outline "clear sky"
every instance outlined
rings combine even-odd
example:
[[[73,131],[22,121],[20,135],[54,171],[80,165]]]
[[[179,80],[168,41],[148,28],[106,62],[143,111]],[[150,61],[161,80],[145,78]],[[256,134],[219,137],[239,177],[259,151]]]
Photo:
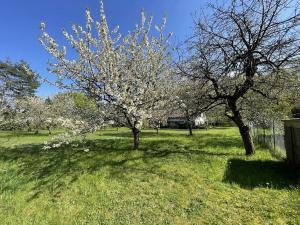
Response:
[[[63,37],[61,33],[62,28],[70,28],[72,23],[80,24],[84,25],[85,21],[84,13],[86,8],[90,8],[92,12],[92,17],[96,19],[99,18],[99,0],[6,0],[1,2],[0,15],[0,61],[8,58],[14,62],[23,59],[29,63],[32,69],[39,73],[41,76],[51,80],[54,76],[47,72],[47,61],[50,57],[39,43],[38,38],[40,34],[39,25],[42,20],[46,23],[47,32],[56,39],[59,44],[63,41]],[[172,43],[182,42],[192,31],[192,14],[201,8],[205,7],[204,1],[198,0],[104,0],[104,4],[106,13],[110,27],[119,25],[121,32],[126,32],[134,27],[134,25],[140,21],[140,12],[143,8],[147,15],[154,15],[154,23],[159,23],[163,15],[167,15],[167,30],[173,32]],[[58,91],[55,87],[46,84],[42,84],[38,91],[38,95],[44,97],[51,95]]]

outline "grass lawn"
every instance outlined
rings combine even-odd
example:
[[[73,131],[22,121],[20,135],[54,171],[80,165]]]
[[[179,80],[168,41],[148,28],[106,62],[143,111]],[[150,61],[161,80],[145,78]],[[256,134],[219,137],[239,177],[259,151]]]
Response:
[[[193,137],[189,137],[186,130],[163,130],[157,135],[155,131],[143,130],[140,151],[131,151],[132,141],[130,130],[125,129],[100,131],[89,136],[88,147],[91,151],[85,152],[83,148],[52,150],[42,150],[42,143],[50,138],[46,132],[37,135],[21,133],[0,132],[0,224],[35,224],[39,225],[50,224],[198,224],[300,224],[300,189],[299,184],[284,167],[284,163],[273,158],[267,150],[259,149],[254,157],[246,157],[236,128],[225,128],[206,131],[202,130],[195,131]]]

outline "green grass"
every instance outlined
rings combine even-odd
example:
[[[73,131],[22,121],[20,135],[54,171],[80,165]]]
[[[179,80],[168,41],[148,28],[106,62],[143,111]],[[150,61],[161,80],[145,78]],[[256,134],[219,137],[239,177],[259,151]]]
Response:
[[[130,130],[125,129],[100,131],[89,136],[87,146],[74,149],[42,150],[42,143],[50,138],[46,133],[35,134],[0,132],[0,224],[117,224],[266,224],[300,224],[300,192],[299,183],[285,167],[284,163],[274,158],[267,150],[259,149],[254,157],[246,157],[237,129],[234,128],[195,131],[193,137],[186,136],[186,130],[162,130],[157,136],[155,131],[147,130],[142,131],[140,151],[131,151],[132,142]],[[87,147],[91,150],[88,152],[82,151]]]

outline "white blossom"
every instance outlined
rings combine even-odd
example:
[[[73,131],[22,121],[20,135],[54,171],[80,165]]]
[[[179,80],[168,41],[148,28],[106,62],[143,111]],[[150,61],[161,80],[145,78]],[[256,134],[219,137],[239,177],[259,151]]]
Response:
[[[141,129],[143,120],[150,117],[153,110],[161,101],[165,100],[169,93],[169,80],[171,75],[168,39],[171,36],[164,37],[164,31],[166,23],[166,19],[164,18],[161,26],[156,26],[158,33],[157,35],[150,35],[150,31],[152,24],[152,16],[147,22],[147,18],[144,12],[141,13],[141,24],[135,26],[134,30],[130,32],[121,39],[121,35],[118,27],[110,31],[104,11],[103,1],[100,2],[100,21],[94,22],[90,14],[90,10],[86,10],[86,30],[79,26],[73,25],[72,28],[74,35],[72,35],[66,31],[62,31],[66,39],[77,54],[76,60],[66,59],[66,47],[60,47],[50,35],[43,31],[40,40],[45,49],[55,58],[55,62],[50,63],[50,71],[57,75],[57,80],[56,84],[60,87],[73,90],[75,89],[87,93],[99,101],[103,101],[114,107],[119,115],[125,117],[126,127]],[[93,35],[91,31],[93,25],[96,35]]]

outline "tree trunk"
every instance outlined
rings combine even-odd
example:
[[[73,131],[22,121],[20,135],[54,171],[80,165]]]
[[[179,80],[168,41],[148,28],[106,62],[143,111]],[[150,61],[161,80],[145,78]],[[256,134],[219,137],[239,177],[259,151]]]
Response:
[[[274,152],[276,148],[276,138],[275,127],[275,123],[273,118],[272,128],[273,134],[273,148]]]
[[[135,128],[132,128],[133,138],[134,136],[134,142],[133,149],[136,150],[139,148],[140,137],[140,133],[139,129]]]
[[[245,125],[238,125],[240,133],[242,137],[244,146],[246,151],[246,155],[251,155],[255,154],[255,147],[253,143],[252,136],[251,138],[250,130],[248,126],[244,124]]]
[[[266,130],[264,126],[263,131],[263,135],[264,141],[264,145],[266,145]]]
[[[236,102],[230,102],[229,100],[228,104],[233,114],[233,116],[229,116],[230,119],[238,126],[240,134],[242,138],[244,146],[246,153],[246,155],[251,155],[255,154],[255,147],[250,133],[250,129],[244,122],[241,114],[239,110],[236,105]]]
[[[188,123],[189,135],[192,136],[193,134],[192,129],[192,125],[189,121]]]

